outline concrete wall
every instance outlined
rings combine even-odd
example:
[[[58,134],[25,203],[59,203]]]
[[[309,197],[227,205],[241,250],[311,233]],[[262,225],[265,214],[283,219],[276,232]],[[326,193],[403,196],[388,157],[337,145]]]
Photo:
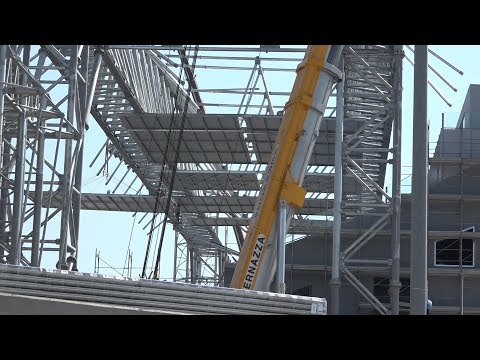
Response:
[[[480,99],[480,85],[476,84],[471,84],[467,92],[459,119],[456,127],[475,128],[480,128],[480,102],[477,100]]]
[[[286,287],[287,293],[296,293],[301,289],[311,285],[311,296],[326,298],[328,303],[330,296],[329,284],[331,276],[330,268],[331,264],[331,236],[311,236],[286,245]],[[429,297],[435,305],[444,306],[459,306],[460,296],[459,275],[448,273],[443,274],[438,272],[444,270],[451,271],[459,268],[435,266],[434,261],[434,240],[429,240],[428,246],[429,288]],[[360,307],[360,304],[366,302],[344,277],[342,280],[340,309],[342,314],[374,314],[373,310]],[[379,237],[371,239],[354,257],[358,259],[389,259],[390,245],[390,239],[386,237]],[[464,307],[480,307],[480,278],[473,277],[469,272],[465,277],[464,290]],[[388,278],[389,274],[388,270],[373,270],[360,273],[352,271],[370,291],[374,293],[374,278]],[[400,263],[402,270],[401,278],[409,278],[410,258],[410,238],[402,237],[401,242]],[[480,275],[480,240],[474,240],[474,269],[479,269]],[[354,240],[352,236],[342,236],[342,249]],[[229,285],[233,272],[233,264],[226,271],[226,284]],[[290,270],[292,262],[294,266],[293,272]],[[324,265],[328,266],[326,272]]]

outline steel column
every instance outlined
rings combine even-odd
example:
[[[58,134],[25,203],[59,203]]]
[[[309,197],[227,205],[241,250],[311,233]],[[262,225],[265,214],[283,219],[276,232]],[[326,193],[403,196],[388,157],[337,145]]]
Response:
[[[22,106],[21,113],[19,117],[17,133],[17,139],[15,155],[16,162],[15,167],[14,193],[12,227],[11,236],[12,241],[11,246],[11,251],[9,255],[9,264],[19,265],[22,252],[22,214],[24,198],[24,184],[26,152],[27,128],[27,116],[26,112],[27,98],[23,97],[20,101],[20,106]],[[26,46],[23,50],[23,63],[27,68],[29,64],[30,46]],[[22,72],[21,77],[21,85],[25,87],[28,85],[28,80],[26,72]]]
[[[4,109],[4,92],[5,84],[6,62],[6,45],[0,45],[0,167],[1,165],[1,160],[3,153],[3,131],[4,113],[3,115]]]
[[[24,192],[23,194],[24,185],[25,163],[25,145],[27,133],[27,120],[25,111],[22,111],[19,118],[18,125],[17,141],[15,155],[15,172],[14,189],[13,212],[11,232],[11,251],[9,255],[9,264],[19,265],[21,256],[21,234],[22,220],[21,212],[23,208]]]
[[[65,151],[63,183],[63,191],[64,195],[62,209],[60,231],[60,238],[59,261],[57,266],[60,269],[66,266],[66,258],[68,235],[68,229],[71,201],[71,185],[72,181],[71,177],[72,155],[72,139],[65,139]],[[75,109],[77,74],[77,64],[78,62],[77,45],[71,47],[71,53],[68,65],[68,89],[67,118],[70,122],[73,121]]]
[[[7,212],[8,214],[9,190],[10,185],[7,178],[2,176],[0,180],[1,185],[0,204],[0,241],[6,244],[10,241],[6,231],[8,225],[7,221],[8,219]],[[8,164],[11,158],[10,151],[10,147],[6,144],[4,144],[3,154],[2,158],[3,164]],[[12,167],[10,165],[4,170],[8,173]],[[1,255],[5,256],[3,247]],[[0,262],[3,262],[3,258],[4,257],[0,258]]]
[[[38,134],[37,143],[36,176],[34,200],[33,220],[32,241],[31,261],[32,265],[36,267],[40,266],[40,243],[42,220],[43,185],[44,163],[45,135],[43,129],[44,124],[42,118],[42,110],[46,109],[47,103],[47,99],[44,94],[40,99],[40,110],[37,122],[37,128]],[[39,51],[39,58],[37,64],[37,69],[35,73],[35,78],[40,80],[42,75],[42,67],[44,65],[47,53],[42,47]]]
[[[195,260],[194,256],[194,252],[193,249],[191,249],[189,250],[190,268],[190,283],[196,283],[194,279],[195,279],[195,264],[194,260]]]
[[[0,45],[0,169],[3,165],[5,163],[2,161],[4,157],[3,129],[4,117],[4,94],[6,66],[6,45]],[[4,197],[4,193],[7,193],[8,189],[3,188],[7,186],[7,182],[2,178],[0,181],[1,185],[0,206],[0,241],[6,244],[6,236],[5,232],[6,222],[6,198]],[[3,261],[4,255],[4,249],[0,246],[0,263],[4,262]]]
[[[427,288],[427,218],[428,200],[427,202],[428,190],[428,135],[427,112],[427,79],[428,47],[425,45],[417,45],[415,49],[414,88],[413,140],[412,181],[412,194],[411,243],[410,304],[410,314],[415,315],[426,315]]]
[[[43,187],[44,163],[45,137],[43,129],[42,130],[43,124],[41,113],[38,119],[38,127],[37,154],[35,186],[34,203],[34,212],[32,240],[32,245],[31,260],[32,266],[36,267],[40,266],[40,237],[42,218]],[[41,111],[46,107],[46,100],[45,96],[42,96],[40,101]]]
[[[175,240],[174,251],[174,255],[173,274],[173,282],[176,282],[177,269],[178,261],[177,257],[178,245],[178,232],[175,228]]]
[[[402,72],[403,50],[401,45],[396,45],[394,62],[395,66],[394,89],[395,112],[393,122],[393,158],[392,181],[392,228],[391,251],[392,261],[391,272],[390,293],[391,315],[399,315],[399,295],[401,286],[400,277],[400,220],[401,198],[401,141],[402,119]]]
[[[277,277],[276,292],[284,294],[285,292],[285,246],[287,231],[286,226],[287,218],[287,204],[285,200],[281,200],[279,206],[279,228],[278,239],[277,262]]]
[[[334,209],[332,255],[332,275],[330,283],[330,304],[331,314],[335,315],[339,315],[339,295],[341,283],[340,272],[341,216],[342,213],[341,208],[342,197],[343,191],[342,187],[343,165],[343,133],[344,111],[343,105],[344,97],[344,82],[343,79],[337,85],[336,108],[335,146],[335,163],[334,186]],[[340,69],[343,74],[343,60]]]
[[[78,141],[80,141],[78,157],[74,177],[74,187],[77,191],[72,192],[73,221],[75,237],[72,240],[72,244],[76,250],[74,257],[78,259],[78,249],[80,225],[81,195],[83,164],[84,146],[85,134],[86,120],[89,114],[90,107],[88,107],[89,98],[88,93],[88,87],[89,81],[88,76],[89,46],[84,46],[81,57],[82,61],[82,69],[81,73],[86,82],[78,82],[80,103],[80,122],[79,126],[80,138]],[[92,85],[95,89],[95,84]]]

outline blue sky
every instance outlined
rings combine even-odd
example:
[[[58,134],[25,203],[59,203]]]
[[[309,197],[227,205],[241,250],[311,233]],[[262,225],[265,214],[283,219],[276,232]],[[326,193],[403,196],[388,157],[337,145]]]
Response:
[[[132,275],[136,276],[141,273],[147,238],[147,230],[142,229],[151,217],[151,213],[138,225],[138,221],[143,214],[138,214],[135,219],[131,213],[103,212],[83,210],[81,214],[81,223],[78,266],[80,271],[93,272],[94,266],[95,250],[99,248],[102,259],[114,267],[123,267],[129,243],[133,254],[133,270]],[[448,107],[440,97],[429,87],[428,92],[428,116],[430,123],[430,141],[436,141],[441,123],[441,113],[446,112],[446,126],[454,126],[470,83],[480,83],[480,70],[476,63],[480,56],[480,46],[443,46],[438,45],[430,47],[465,73],[461,76],[429,54],[429,63],[453,84],[459,90],[455,93],[437,77],[433,72],[429,71],[429,78],[434,84],[452,103],[452,107]],[[88,166],[106,139],[93,118],[90,118],[90,129],[86,135],[86,144],[83,181],[89,180],[90,184],[84,185],[83,192],[97,192],[102,193],[113,189],[116,185],[115,180],[105,186],[105,177],[95,175],[99,169],[100,160],[91,169]],[[413,91],[413,67],[404,60],[403,127],[402,161],[404,174],[410,174],[412,137]],[[246,85],[250,71],[237,71],[229,77],[220,72],[197,70],[197,78],[200,88],[231,87],[234,82],[239,87]],[[173,260],[174,236],[170,226],[168,226],[163,246],[160,276],[164,279],[171,279],[173,272]],[[295,74],[272,71],[266,71],[265,75],[270,91],[290,91]],[[210,94],[204,97],[204,102],[237,101],[227,95]],[[295,62],[277,62],[273,65],[263,65],[267,67],[295,67]],[[235,113],[237,109],[231,108],[224,110],[212,107],[207,109],[207,113],[226,112]],[[44,266],[54,266],[54,259],[46,254]],[[113,269],[104,268],[101,272],[109,274],[117,274]],[[283,104],[288,97],[278,96],[275,101]],[[120,178],[125,171],[123,165],[115,177]],[[110,164],[110,174],[115,167],[117,160]],[[405,48],[406,54],[413,60],[412,52]],[[294,58],[302,57],[297,52],[288,56]],[[124,181],[128,185],[132,179],[131,174]],[[229,242],[234,242],[234,237],[232,232],[229,236]],[[405,186],[403,191],[409,191],[409,187]],[[98,159],[103,159],[103,153]],[[246,66],[244,61],[241,65]]]

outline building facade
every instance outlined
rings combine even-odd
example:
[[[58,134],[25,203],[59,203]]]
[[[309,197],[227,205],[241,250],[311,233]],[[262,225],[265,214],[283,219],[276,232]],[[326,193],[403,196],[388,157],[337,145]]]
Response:
[[[433,303],[432,314],[480,314],[480,109],[476,111],[480,103],[480,85],[470,85],[456,128],[442,127],[435,148],[431,152],[429,162],[428,237],[428,297]],[[328,226],[323,234],[306,237],[286,244],[286,292],[301,295],[324,297],[329,301],[330,293],[332,246],[332,230]],[[371,262],[371,266],[360,265],[355,273],[355,266],[348,265],[350,270],[378,300],[387,305],[389,301],[390,271],[389,264],[370,260],[390,258],[391,232],[388,225],[360,249],[356,260]],[[401,243],[400,260],[401,272],[400,307],[403,314],[409,314],[411,194],[402,194],[401,209]],[[377,314],[376,310],[343,278],[340,293],[340,314]],[[360,217],[342,220],[341,249],[346,248],[363,231],[371,226],[376,219],[366,214]],[[227,286],[233,270],[232,264],[225,274]]]

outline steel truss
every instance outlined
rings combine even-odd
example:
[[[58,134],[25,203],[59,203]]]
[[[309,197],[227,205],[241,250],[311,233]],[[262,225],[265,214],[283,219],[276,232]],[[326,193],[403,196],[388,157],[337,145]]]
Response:
[[[134,181],[138,178],[151,196],[163,198],[168,186],[167,182],[159,183],[162,167],[151,158],[150,148],[156,145],[156,139],[151,139],[146,143],[138,142],[132,139],[131,132],[119,119],[119,114],[163,113],[178,116],[184,111],[187,95],[181,84],[184,81],[177,76],[160,61],[158,51],[149,49],[118,49],[105,46],[96,49],[102,60],[100,66],[97,85],[92,104],[92,115],[103,130],[112,144],[109,161],[115,154],[121,161],[110,175],[108,182],[114,177],[122,161],[128,166],[122,180],[131,169],[136,175]],[[187,240],[176,244],[188,244],[188,251],[200,259],[199,264],[205,263],[203,257],[208,254],[211,248],[225,250],[218,238],[209,226],[197,226],[191,221],[203,215],[194,213],[182,213],[173,197],[168,214],[168,221],[176,224],[175,229]],[[160,216],[156,216],[145,225],[144,229],[153,222],[150,232],[154,231],[161,225]],[[187,113],[195,113],[201,110],[202,106],[190,101],[187,109]],[[51,52],[58,64],[63,62],[62,56],[66,49],[60,48],[58,53]],[[193,89],[197,88],[190,68],[185,74]],[[180,169],[196,170],[195,164],[180,164]],[[205,282],[194,280],[198,283],[210,283],[207,276]],[[185,48],[178,53],[186,57]],[[167,168],[171,169],[174,164],[166,163]],[[218,284],[219,276],[215,272],[214,276]],[[152,209],[162,213],[164,208]],[[182,61],[188,66],[188,58]],[[182,278],[193,278],[186,274]],[[203,269],[202,265],[198,265],[197,269]],[[185,253],[184,248],[178,254]],[[206,269],[211,265],[205,264]]]
[[[245,150],[245,162],[180,162],[178,175],[185,177],[176,184],[168,217],[176,232],[174,280],[205,284],[222,285],[224,267],[238,252],[219,239],[218,226],[231,226],[234,231],[236,247],[240,248],[259,185],[258,178],[248,178],[249,174],[264,171],[279,124],[283,107],[290,91],[272,91],[265,74],[293,72],[305,49],[298,48],[269,48],[199,47],[198,64],[193,68],[192,55],[185,46],[66,46],[40,45],[36,55],[29,54],[29,46],[2,46],[0,53],[0,112],[3,116],[1,164],[2,188],[0,199],[0,257],[13,264],[40,265],[43,251],[57,251],[60,267],[75,268],[75,258],[78,254],[79,212],[94,197],[86,194],[81,198],[83,140],[89,111],[109,140],[99,152],[107,150],[109,163],[118,158],[119,162],[109,173],[108,182],[118,173],[121,179],[109,197],[114,204],[123,203],[125,194],[135,200],[143,187],[153,200],[168,188],[159,182],[163,164],[154,155],[162,148],[157,130],[163,129],[158,119],[144,126],[151,134],[144,138],[129,122],[132,116],[181,113],[186,101],[185,82],[189,83],[192,93],[187,112],[193,118],[216,108],[237,116],[235,128]],[[343,249],[339,267],[347,280],[355,287],[382,313],[390,311],[386,305],[378,303],[349,269],[356,252],[388,223],[398,221],[399,183],[395,183],[400,168],[399,121],[395,127],[394,146],[389,149],[392,120],[401,118],[401,49],[390,46],[347,46],[344,55],[345,76],[341,93],[337,91],[343,110],[344,139],[342,152],[343,190],[341,208],[344,222],[368,216],[379,218],[355,241]],[[295,216],[288,232],[300,234],[322,233],[331,226],[334,158],[335,154],[335,107],[328,107],[315,153],[305,181],[309,191],[306,204],[315,204]],[[203,89],[197,83],[197,70],[219,69],[248,73],[241,88]],[[398,235],[393,235],[391,264],[392,278],[392,312],[396,305]],[[383,188],[388,153],[393,154],[394,182],[391,197]],[[212,186],[212,178],[205,177],[200,188],[188,187],[189,172],[214,174],[219,186]],[[136,175],[123,194],[117,194],[118,187],[130,171]],[[44,145],[47,140],[55,144],[56,150],[52,160],[47,162]],[[59,234],[46,233],[47,222],[60,222]],[[217,61],[243,61],[252,66],[213,65]],[[266,64],[277,61],[290,62],[291,68],[278,68]],[[207,99],[210,93],[222,94],[225,100],[214,102]],[[210,127],[207,132],[230,134],[232,130]],[[147,223],[145,228],[155,221],[153,230],[160,226],[158,218]],[[142,188],[133,191],[133,181],[141,182]],[[249,115],[264,116],[266,120],[248,119]],[[139,207],[125,206],[125,211],[140,211]],[[20,247],[31,254],[30,258],[21,255]],[[226,186],[232,183],[237,178],[238,189]],[[259,52],[263,55],[251,56],[243,53]],[[226,96],[236,96],[235,100],[226,100]],[[183,78],[178,75],[178,69],[183,69]],[[280,52],[294,54],[281,57]]]
[[[69,46],[70,54],[61,66],[50,62],[46,48],[39,47],[37,54],[33,54],[33,47],[29,45],[2,45],[0,53],[0,99],[1,147],[0,174],[2,181],[0,204],[0,242],[2,249],[0,261],[12,264],[39,266],[45,251],[58,253],[57,268],[75,269],[78,249],[80,202],[83,159],[83,144],[87,114],[95,84],[94,72],[88,61],[90,50],[88,46]],[[63,195],[62,204],[54,211],[51,207],[51,199],[60,191]],[[47,160],[45,149],[47,143],[55,143],[53,160]],[[47,234],[47,225],[53,221],[57,223],[57,227],[50,227]]]
[[[354,134],[343,137],[338,134],[336,171],[338,175],[335,179],[336,195],[334,226],[333,262],[331,287],[332,299],[332,313],[339,314],[339,293],[342,275],[380,314],[398,314],[399,306],[400,202],[400,186],[401,154],[400,141],[401,119],[402,65],[403,52],[401,46],[346,46],[344,53],[344,80],[337,93],[337,121],[342,122],[355,119],[361,126]],[[390,306],[379,301],[349,267],[373,266],[388,266],[390,270],[390,287],[391,293]],[[392,227],[391,256],[387,259],[356,259],[355,255],[369,240],[373,238],[390,222]],[[359,228],[363,228],[362,232],[352,243],[340,245],[341,221],[359,221]],[[342,173],[352,175],[358,183],[359,191],[355,194],[342,192]],[[393,163],[393,184],[391,197],[384,188],[385,169],[388,162]],[[394,124],[393,147],[389,148],[392,124]],[[387,159],[388,153],[392,153],[392,160]],[[337,131],[343,132],[342,128],[337,126]]]

